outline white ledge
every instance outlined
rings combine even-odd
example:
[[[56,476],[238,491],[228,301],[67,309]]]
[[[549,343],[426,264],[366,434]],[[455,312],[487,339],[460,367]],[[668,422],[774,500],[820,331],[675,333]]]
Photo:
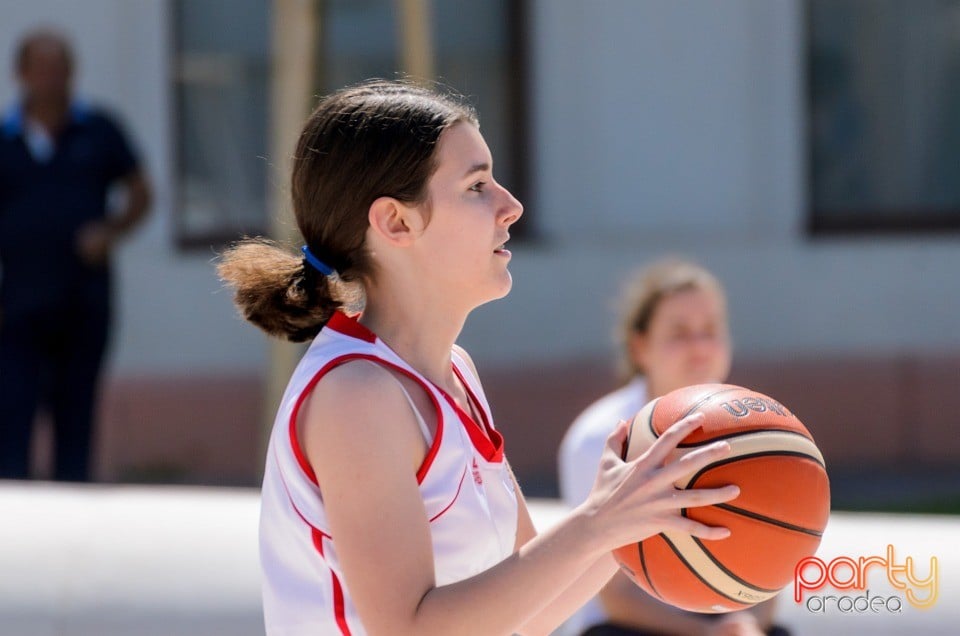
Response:
[[[79,485],[0,481],[0,632],[18,636],[155,635],[239,636],[262,635],[257,538],[258,490],[169,486]],[[824,615],[814,614],[793,601],[790,587],[780,597],[780,620],[799,635],[912,634],[957,634],[960,617],[960,517],[849,513],[833,514],[818,555],[826,561],[839,556],[886,556],[886,545],[894,545],[896,562],[913,556],[918,576],[928,576],[930,555],[939,560],[939,601],[930,609],[921,612],[905,602],[902,614],[842,614],[834,606]],[[529,503],[537,525],[544,528],[561,519],[566,510],[557,501],[533,499]],[[871,596],[899,594],[878,569],[868,577]],[[858,596],[860,591],[828,589],[818,594]]]

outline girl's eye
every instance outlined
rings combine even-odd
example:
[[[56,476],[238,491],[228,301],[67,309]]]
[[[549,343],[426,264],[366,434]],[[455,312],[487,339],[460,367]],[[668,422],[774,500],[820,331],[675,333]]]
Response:
[[[486,183],[481,181],[474,184],[474,185],[470,186],[469,190],[475,192],[482,192],[484,187]]]

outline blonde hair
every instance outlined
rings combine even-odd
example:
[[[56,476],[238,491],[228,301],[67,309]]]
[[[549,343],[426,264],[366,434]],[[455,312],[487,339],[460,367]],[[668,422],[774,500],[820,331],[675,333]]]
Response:
[[[673,257],[657,261],[635,272],[627,281],[620,296],[621,304],[618,336],[620,355],[620,373],[625,381],[645,372],[632,358],[630,344],[632,335],[646,333],[656,309],[662,300],[679,292],[704,289],[716,292],[721,299],[725,298],[723,286],[711,272],[692,261]]]

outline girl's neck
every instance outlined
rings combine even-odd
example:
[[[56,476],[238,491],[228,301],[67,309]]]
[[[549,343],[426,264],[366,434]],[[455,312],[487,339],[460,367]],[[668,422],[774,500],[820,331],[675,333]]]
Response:
[[[422,375],[439,387],[449,392],[457,386],[451,363],[451,350],[462,329],[467,314],[431,307],[428,303],[394,302],[381,296],[372,300],[368,293],[367,304],[360,319],[361,323],[372,331],[398,355]]]

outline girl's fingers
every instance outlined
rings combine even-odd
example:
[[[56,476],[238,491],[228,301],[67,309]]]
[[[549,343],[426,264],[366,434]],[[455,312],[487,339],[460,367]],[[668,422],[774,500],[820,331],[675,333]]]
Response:
[[[702,425],[704,421],[703,413],[697,413],[680,420],[671,425],[644,454],[645,458],[656,466],[661,465],[687,436]]]
[[[730,501],[738,497],[740,493],[739,487],[735,485],[730,485],[718,488],[703,488],[683,490],[679,489],[665,495],[655,503],[658,510],[691,508],[718,504]]]
[[[607,437],[605,452],[611,452],[620,458],[624,455],[624,448],[627,438],[630,424],[624,420],[620,420],[612,433]]]
[[[728,455],[732,451],[729,443],[725,441],[718,441],[690,452],[675,460],[665,464],[656,476],[656,480],[667,483],[672,483],[683,479],[699,471],[714,462]]]
[[[730,536],[730,532],[728,528],[717,526],[710,526],[679,515],[674,515],[664,520],[663,529],[669,531],[674,531],[694,536],[702,539],[711,540],[719,540],[724,539]]]

